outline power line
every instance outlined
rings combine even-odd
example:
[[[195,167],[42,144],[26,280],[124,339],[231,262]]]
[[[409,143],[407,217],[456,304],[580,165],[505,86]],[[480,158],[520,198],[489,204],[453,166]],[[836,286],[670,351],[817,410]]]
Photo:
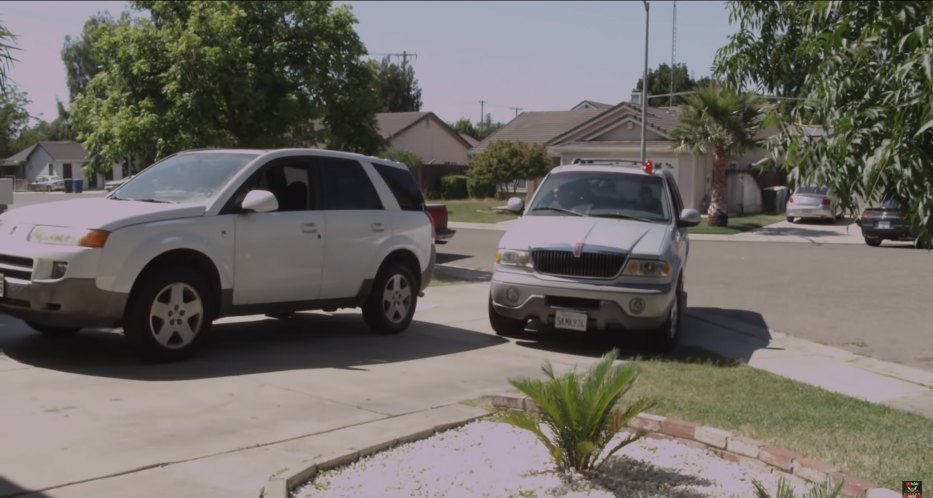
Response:
[[[517,107],[511,107],[509,108],[515,111],[515,117],[517,117],[519,113],[519,111],[523,110],[523,108]]]

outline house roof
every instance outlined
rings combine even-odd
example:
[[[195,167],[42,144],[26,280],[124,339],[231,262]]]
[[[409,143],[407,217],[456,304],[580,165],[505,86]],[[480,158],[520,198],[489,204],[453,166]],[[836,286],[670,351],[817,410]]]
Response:
[[[583,100],[572,108],[571,110],[575,110],[591,108],[600,109],[607,109],[613,107],[613,105],[594,101],[590,100]]]
[[[584,137],[611,129],[624,120],[632,120],[641,123],[641,106],[626,102],[622,102],[582,123],[549,140],[545,145],[555,145],[570,142],[586,140]],[[677,126],[679,122],[679,115],[677,107],[655,107],[649,106],[645,111],[646,127],[658,133],[667,138],[671,129]]]
[[[429,119],[437,123],[457,140],[461,142],[465,148],[469,149],[475,145],[472,141],[466,139],[463,135],[458,133],[432,112],[399,112],[395,113],[376,113],[377,128],[382,137],[389,141],[423,120]]]
[[[6,165],[11,165],[20,164],[26,162],[36,149],[41,148],[45,150],[55,161],[65,161],[84,162],[88,160],[88,155],[86,150],[81,143],[73,141],[44,141],[34,144],[6,159],[2,163]]]
[[[471,136],[464,133],[459,133],[460,136],[466,141],[470,144],[470,147],[474,147],[480,143],[479,141]]]
[[[597,116],[606,111],[601,109],[580,109],[568,111],[554,111],[524,112],[498,130],[487,137],[469,152],[474,153],[481,153],[491,142],[505,141],[544,144],[556,137]]]

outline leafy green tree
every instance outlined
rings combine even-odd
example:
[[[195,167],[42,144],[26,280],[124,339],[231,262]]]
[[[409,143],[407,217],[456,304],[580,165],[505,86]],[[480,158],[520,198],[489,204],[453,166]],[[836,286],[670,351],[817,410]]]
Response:
[[[7,85],[5,91],[0,94],[0,158],[6,158],[18,152],[20,144],[17,140],[27,127],[30,119],[26,107],[30,102],[25,94],[12,85]]]
[[[631,363],[624,366],[612,366],[618,355],[618,349],[613,349],[602,357],[583,377],[573,372],[560,377],[556,376],[550,363],[545,363],[542,368],[547,380],[524,378],[510,379],[510,383],[517,389],[531,398],[537,404],[540,416],[522,412],[511,412],[505,415],[505,421],[517,427],[532,432],[547,448],[559,471],[575,470],[583,474],[604,464],[617,450],[643,437],[642,432],[629,436],[613,447],[599,460],[600,455],[618,433],[639,413],[653,406],[653,401],[641,399],[623,409],[619,403],[632,386],[637,377],[636,367]],[[540,427],[542,423],[550,430],[546,434]]]
[[[480,140],[478,131],[471,121],[467,117],[462,117],[455,122],[451,123],[447,123],[450,128],[459,133],[467,135],[475,139]]]
[[[471,159],[468,174],[476,183],[491,183],[500,186],[500,190],[504,192],[509,191],[509,185],[518,180],[538,178],[543,176],[550,170],[550,162],[545,148],[541,145],[518,142],[499,141],[489,144],[485,150]]]
[[[421,90],[415,77],[413,67],[404,59],[401,65],[392,63],[390,57],[386,56],[375,68],[377,75],[375,84],[376,89],[382,100],[382,112],[411,112],[420,111],[422,105],[421,96]]]
[[[649,70],[647,75],[648,85],[648,95],[671,94],[671,66],[662,62],[657,69]],[[695,90],[699,84],[690,76],[685,63],[674,64],[673,74],[674,80],[673,93]],[[672,104],[669,96],[649,98],[649,106],[667,106]],[[673,97],[673,106],[684,104],[684,96],[679,95]],[[633,91],[642,92],[643,78],[639,78]]]
[[[680,123],[671,133],[672,137],[679,142],[679,148],[702,154],[712,154],[713,160],[711,199],[708,211],[708,225],[713,226],[728,226],[726,165],[728,158],[740,155],[748,149],[760,143],[756,136],[762,124],[763,114],[758,98],[750,93],[738,94],[730,90],[714,86],[697,89],[697,94],[687,96],[687,103],[680,109]]]
[[[404,164],[413,170],[423,164],[423,159],[418,155],[410,151],[402,149],[391,149],[379,155],[382,156],[381,157]]]
[[[781,96],[800,98],[777,121],[778,134],[767,144],[772,159],[784,162],[792,182],[826,184],[839,196],[844,209],[855,210],[858,199],[867,204],[890,198],[908,206],[911,220],[924,228],[921,237],[929,241],[929,227],[933,226],[933,109],[930,105],[933,81],[933,3],[922,1],[889,2],[876,0],[859,2],[731,2],[732,17],[740,20],[740,30],[717,55],[718,69],[728,80],[758,85]]]
[[[325,143],[328,147],[370,154],[383,150],[385,143],[377,131],[374,114],[379,110],[379,97],[373,90],[373,73],[360,58],[367,52],[352,27],[356,21],[348,7],[334,7],[331,2],[269,1],[141,1],[130,4],[149,13],[148,17],[125,14],[117,21],[88,24],[82,40],[92,43],[90,49],[100,68],[70,106],[71,122],[92,157],[92,168],[105,172],[114,162],[131,153],[140,167],[182,149],[205,146],[267,148]]]
[[[99,14],[86,21],[81,36],[74,38],[66,35],[64,45],[61,52],[61,57],[66,70],[67,86],[69,90],[70,100],[73,101],[77,95],[85,93],[88,84],[99,71],[100,64],[94,51],[95,41],[94,36],[104,30],[96,29],[102,24],[114,25],[115,21],[107,14]]]
[[[501,122],[493,122],[491,118],[491,114],[487,113],[486,119],[482,122],[474,124],[467,117],[462,117],[455,122],[447,124],[456,132],[465,134],[477,140],[481,141],[505,125]]]

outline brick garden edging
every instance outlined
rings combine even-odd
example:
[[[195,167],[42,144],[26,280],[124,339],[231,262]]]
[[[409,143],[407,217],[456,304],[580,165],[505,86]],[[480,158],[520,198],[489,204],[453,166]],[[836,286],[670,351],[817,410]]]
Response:
[[[783,448],[773,446],[720,429],[698,425],[692,422],[645,413],[640,413],[628,424],[630,428],[645,430],[649,438],[670,439],[705,448],[723,459],[744,465],[777,470],[797,477],[812,484],[822,485],[828,477],[834,484],[844,479],[842,496],[853,498],[864,496],[868,498],[901,498],[899,493],[844,472],[821,461],[808,458]],[[493,397],[493,405],[499,408],[524,411],[536,411],[536,402],[526,396],[516,393],[504,393]]]

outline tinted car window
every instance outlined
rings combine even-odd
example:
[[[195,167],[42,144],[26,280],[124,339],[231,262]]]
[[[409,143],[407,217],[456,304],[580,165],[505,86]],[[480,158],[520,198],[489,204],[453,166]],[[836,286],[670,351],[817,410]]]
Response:
[[[324,209],[333,210],[379,210],[384,208],[369,178],[360,163],[354,160],[326,157],[321,157],[320,161],[323,180]]]
[[[795,193],[804,194],[810,194],[825,195],[829,192],[827,187],[807,186],[805,187],[801,187],[797,188]]]
[[[424,200],[421,192],[419,188],[416,184],[409,170],[382,164],[374,164],[377,171],[389,187],[399,204],[402,210],[420,211],[424,209]]]
[[[147,168],[117,190],[111,198],[121,200],[141,200],[165,202],[200,202],[210,197],[238,170],[257,155],[252,154],[217,152],[200,152],[171,156]]]

